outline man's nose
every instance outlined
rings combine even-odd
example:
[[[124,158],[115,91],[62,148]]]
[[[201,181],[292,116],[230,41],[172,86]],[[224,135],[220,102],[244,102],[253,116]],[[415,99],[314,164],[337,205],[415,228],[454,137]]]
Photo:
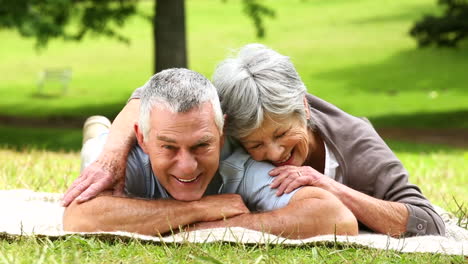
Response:
[[[179,175],[180,177],[187,176],[192,176],[192,174],[196,171],[198,163],[196,159],[193,154],[188,151],[182,149],[179,153],[178,162],[177,167],[181,175]]]
[[[271,162],[276,162],[280,160],[283,152],[284,151],[284,147],[279,144],[275,143],[272,143],[267,146],[266,155],[266,160],[273,161]]]

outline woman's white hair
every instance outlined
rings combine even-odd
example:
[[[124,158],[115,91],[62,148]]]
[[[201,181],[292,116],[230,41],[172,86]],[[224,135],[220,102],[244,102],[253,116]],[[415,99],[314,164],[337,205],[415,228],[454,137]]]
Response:
[[[305,122],[307,121],[304,103],[304,97],[306,93],[306,88],[289,58],[261,44],[248,44],[240,49],[236,56],[225,59],[217,67],[213,76],[213,83],[218,91],[223,111],[227,116],[227,121],[225,129],[226,134],[238,138],[246,137],[255,129],[261,126],[265,117],[288,118],[295,115]]]
[[[219,98],[216,89],[209,80],[199,73],[186,69],[178,68],[174,68],[161,71],[153,76],[145,85],[142,92],[139,119],[139,125],[141,129],[145,140],[147,139],[150,129],[150,116],[151,112],[154,107],[165,107],[175,113],[182,113],[187,112],[207,102],[211,103],[214,114],[214,121],[221,135],[223,131],[224,119],[220,104]]]

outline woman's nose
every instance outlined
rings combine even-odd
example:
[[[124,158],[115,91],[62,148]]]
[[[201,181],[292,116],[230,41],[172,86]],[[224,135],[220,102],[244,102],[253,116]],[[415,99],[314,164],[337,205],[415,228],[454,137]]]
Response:
[[[274,143],[267,145],[266,156],[266,160],[273,161],[271,162],[276,162],[280,160],[283,152],[284,150],[284,146],[283,148],[280,144]]]

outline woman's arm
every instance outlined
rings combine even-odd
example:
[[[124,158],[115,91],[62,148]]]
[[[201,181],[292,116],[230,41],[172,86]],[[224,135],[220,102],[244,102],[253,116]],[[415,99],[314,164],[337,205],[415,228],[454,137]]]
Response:
[[[408,212],[415,206],[397,201],[387,201],[375,198],[348,187],[327,177],[310,167],[306,166],[300,167],[286,166],[276,168],[270,172],[270,175],[277,177],[270,187],[278,189],[277,194],[288,193],[300,186],[317,186],[330,192],[340,199],[353,213],[359,221],[376,232],[396,236],[404,235],[406,232],[424,234],[442,234],[444,230],[439,230],[440,223],[424,210],[415,208],[422,212],[417,212],[427,225],[417,225],[416,230],[407,230],[408,223],[409,219],[414,217]]]
[[[289,238],[298,239],[327,234],[346,235],[358,235],[358,225],[355,217],[348,208],[333,195],[326,191],[315,187],[306,187],[297,191],[285,207],[270,211],[264,212],[244,214],[227,219],[211,222],[197,223],[193,229],[203,229],[221,227],[241,227]]]
[[[128,103],[117,116],[112,124],[108,137],[103,149],[97,160],[84,169],[79,177],[74,181],[65,194],[62,201],[63,206],[68,206],[71,202],[75,200],[79,203],[89,200],[105,190],[113,190],[115,195],[123,195],[126,165],[128,154],[135,143],[135,138],[133,126],[138,119],[140,99],[131,99]]]

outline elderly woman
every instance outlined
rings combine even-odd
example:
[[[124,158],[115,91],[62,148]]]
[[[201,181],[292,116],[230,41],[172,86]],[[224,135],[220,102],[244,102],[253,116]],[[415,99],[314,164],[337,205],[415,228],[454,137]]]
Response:
[[[353,212],[360,223],[377,232],[397,236],[401,235],[444,234],[444,224],[429,202],[421,193],[418,187],[408,183],[408,174],[401,163],[368,122],[350,115],[329,103],[307,93],[304,85],[289,58],[259,44],[250,44],[242,48],[236,57],[226,59],[217,66],[213,78],[213,82],[219,93],[223,110],[227,116],[226,133],[238,140],[255,161],[268,161],[278,167],[269,173],[276,178],[270,186],[277,189],[277,195],[288,193],[302,185],[313,185],[327,190],[335,195]]]
[[[311,185],[322,188],[334,194],[349,208],[363,225],[377,232],[395,236],[406,235],[444,234],[444,224],[429,202],[421,193],[418,187],[408,183],[408,174],[401,163],[378,135],[369,123],[346,113],[334,106],[316,97],[306,93],[306,88],[288,57],[282,55],[262,45],[252,43],[242,48],[236,58],[229,58],[219,64],[214,74],[213,81],[218,90],[223,110],[227,116],[226,133],[239,141],[252,158],[258,161],[269,161],[278,167],[271,171],[269,175],[276,177],[270,188],[277,188],[277,195],[290,192],[300,186]],[[106,188],[114,188],[117,193],[122,191],[123,171],[127,155],[134,137],[131,129],[126,129],[138,110],[140,100],[130,100],[116,119],[103,151],[95,162],[84,171],[82,175],[70,188],[64,198],[65,206],[77,197],[78,202],[87,200]],[[132,97],[138,99],[138,88]]]

